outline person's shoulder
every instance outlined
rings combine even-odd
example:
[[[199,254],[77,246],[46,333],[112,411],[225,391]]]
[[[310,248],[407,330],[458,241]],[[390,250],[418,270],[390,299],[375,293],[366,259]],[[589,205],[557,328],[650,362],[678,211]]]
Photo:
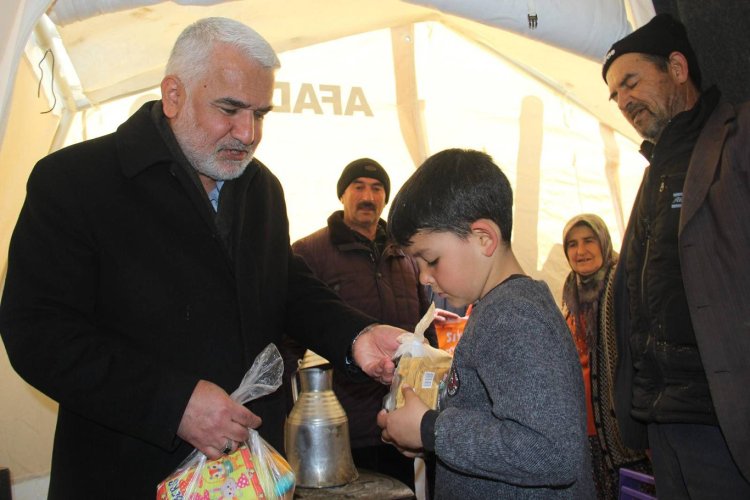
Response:
[[[543,321],[548,317],[556,317],[560,314],[548,285],[544,281],[536,280],[527,276],[518,276],[510,279],[491,290],[480,302],[480,307],[475,309],[471,314],[481,313],[489,318],[494,318],[499,322],[507,322],[513,325],[520,320]]]
[[[63,182],[67,180],[74,182],[81,182],[89,176],[115,165],[116,151],[113,133],[67,146],[49,154],[38,161],[30,176],[30,181],[37,182]]]
[[[545,299],[548,294],[551,298],[551,292],[548,285],[545,281],[535,279],[527,275],[516,275],[511,277],[499,285],[492,291],[500,295],[504,295],[506,299],[527,300],[536,300],[543,296]]]
[[[750,167],[750,162],[743,161],[750,136],[750,101],[739,103],[734,103],[721,99],[716,106],[701,133],[699,141],[714,141],[718,137],[723,137],[725,146],[723,156],[733,160],[745,170]]]
[[[717,126],[721,126],[729,124],[738,124],[742,133],[747,133],[750,125],[750,100],[737,103],[729,101],[721,97],[712,112],[708,123]],[[739,139],[747,139],[744,136]]]
[[[300,253],[312,247],[329,240],[328,234],[330,229],[326,226],[319,229],[295,241],[292,245],[293,250],[296,253]]]
[[[528,345],[541,350],[555,348],[562,339],[570,337],[568,327],[546,283],[526,277],[512,280],[484,297],[474,306],[470,318],[473,324],[474,342],[476,346],[513,345]]]
[[[116,132],[105,135],[69,145],[47,155],[44,159],[53,162],[59,162],[63,163],[73,159],[78,160],[73,164],[80,164],[82,159],[87,158],[80,155],[88,155],[100,153],[105,153],[116,154],[115,143]]]
[[[304,245],[318,240],[323,237],[327,235],[329,231],[329,227],[322,227],[311,233],[307,235],[300,238],[293,243],[293,245]]]

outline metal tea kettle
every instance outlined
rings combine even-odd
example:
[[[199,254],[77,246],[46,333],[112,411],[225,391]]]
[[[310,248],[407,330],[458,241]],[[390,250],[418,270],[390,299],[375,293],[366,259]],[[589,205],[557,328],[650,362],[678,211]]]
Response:
[[[298,487],[319,488],[340,486],[357,480],[358,474],[351,455],[348,424],[346,413],[332,390],[333,367],[324,359],[308,350],[291,380],[294,404],[285,424],[285,448],[288,460],[296,476],[296,483]],[[299,377],[301,389],[296,386]]]

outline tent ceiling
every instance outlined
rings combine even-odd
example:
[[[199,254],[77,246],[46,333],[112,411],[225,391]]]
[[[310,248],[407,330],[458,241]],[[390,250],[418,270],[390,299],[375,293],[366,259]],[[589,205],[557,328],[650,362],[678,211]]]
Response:
[[[448,16],[442,20],[447,26],[485,46],[514,64],[522,68],[559,91],[563,95],[575,102],[594,115],[603,123],[618,131],[635,142],[640,142],[640,138],[626,121],[615,105],[608,100],[608,90],[601,77],[601,63],[577,55],[554,46],[500,29],[452,16]]]
[[[607,102],[607,92],[599,76],[599,63],[526,36],[397,0],[239,0],[205,6],[187,6],[166,2],[103,14],[57,26],[59,33],[81,83],[83,93],[93,105],[159,85],[172,44],[181,30],[192,21],[205,16],[224,16],[237,19],[251,26],[264,35],[279,52],[290,50],[362,32],[404,25],[427,20],[439,21],[530,72],[594,114],[604,123],[635,141],[639,140],[615,107]],[[60,23],[67,22],[56,17],[54,6],[50,17]],[[579,15],[571,5],[570,16]],[[59,0],[60,7],[67,1]]]
[[[158,85],[163,75],[164,66],[174,41],[185,26],[201,17],[216,16],[229,17],[246,23],[265,36],[277,51],[282,52],[362,32],[406,24],[430,18],[437,13],[429,9],[414,6],[395,0],[330,0],[320,1],[298,0],[242,0],[210,6],[180,6],[169,2],[96,16],[58,28],[87,95],[95,103]]]

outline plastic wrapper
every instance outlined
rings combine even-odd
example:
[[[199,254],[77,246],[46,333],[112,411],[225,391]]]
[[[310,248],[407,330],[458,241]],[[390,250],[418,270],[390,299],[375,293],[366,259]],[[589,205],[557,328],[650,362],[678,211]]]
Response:
[[[265,499],[293,499],[295,480],[291,467],[278,452],[261,438],[257,431],[250,429],[248,440],[240,445],[235,452],[215,460],[207,460],[206,456],[196,449],[183,461],[176,471],[158,485],[156,500],[226,500],[239,498],[244,500]],[[283,361],[275,345],[269,344],[257,357],[238,388],[231,395],[232,399],[243,404],[276,391],[281,384],[283,373]]]
[[[411,386],[423,402],[432,409],[437,409],[441,391],[444,391],[446,379],[450,370],[452,359],[451,355],[446,351],[432,347],[425,341],[424,332],[433,320],[435,307],[434,303],[416,326],[414,333],[405,334],[399,339],[401,343],[394,356],[397,364],[395,373],[389,393],[384,397],[384,407],[388,412],[401,407],[404,403],[404,399],[401,389],[404,384]]]

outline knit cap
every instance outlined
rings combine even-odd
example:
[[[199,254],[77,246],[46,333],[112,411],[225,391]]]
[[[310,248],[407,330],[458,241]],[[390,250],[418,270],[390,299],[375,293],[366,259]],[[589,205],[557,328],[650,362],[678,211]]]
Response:
[[[359,177],[372,178],[379,180],[383,185],[385,192],[385,202],[388,202],[390,190],[390,180],[388,174],[380,164],[374,160],[367,158],[360,158],[349,163],[344,169],[337,183],[337,193],[339,200],[350,183]]]
[[[699,89],[701,84],[701,73],[697,58],[688,39],[686,30],[684,26],[668,14],[660,14],[652,18],[649,22],[612,45],[605,57],[602,70],[602,76],[606,84],[606,74],[612,63],[620,56],[627,53],[641,53],[668,57],[673,52],[679,52],[684,55],[688,63],[689,76]]]

